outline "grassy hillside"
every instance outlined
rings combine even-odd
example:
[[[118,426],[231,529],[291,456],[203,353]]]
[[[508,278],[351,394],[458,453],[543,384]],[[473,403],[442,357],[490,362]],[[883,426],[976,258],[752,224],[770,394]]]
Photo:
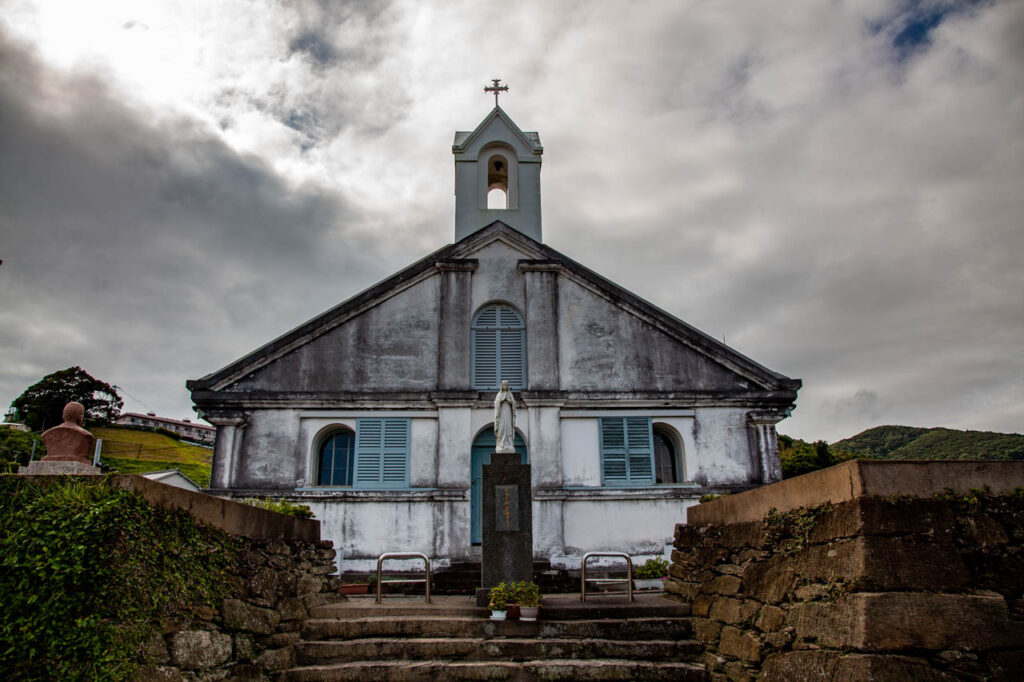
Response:
[[[213,453],[212,449],[185,443],[160,433],[115,427],[95,427],[90,429],[98,439],[103,438],[101,461],[122,473],[139,473],[168,469],[178,469],[202,487],[208,486]]]
[[[831,449],[837,453],[849,453],[859,458],[894,459],[967,459],[1024,460],[1024,435],[976,431],[964,431],[942,428],[920,428],[890,425],[876,427],[832,444]]]

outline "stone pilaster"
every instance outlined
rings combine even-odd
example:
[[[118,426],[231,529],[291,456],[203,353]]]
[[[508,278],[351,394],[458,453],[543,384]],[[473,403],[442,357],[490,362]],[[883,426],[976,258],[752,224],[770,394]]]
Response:
[[[560,387],[559,366],[558,309],[558,276],[563,266],[549,261],[519,261],[518,271],[524,275],[526,292],[527,386],[531,391],[556,390]]]
[[[435,264],[440,273],[440,319],[438,331],[438,389],[443,390],[466,390],[471,385],[470,370],[471,347],[470,342],[470,330],[472,318],[472,276],[479,264],[476,259],[453,259],[439,262]]]
[[[237,467],[238,453],[240,449],[242,432],[246,424],[245,416],[219,417],[207,416],[205,418],[217,428],[210,484],[210,489],[226,489],[231,487]]]

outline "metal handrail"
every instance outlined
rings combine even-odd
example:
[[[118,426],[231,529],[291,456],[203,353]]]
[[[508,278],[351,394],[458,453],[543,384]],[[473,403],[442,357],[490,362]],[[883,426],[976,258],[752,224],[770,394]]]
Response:
[[[423,559],[425,566],[425,577],[422,579],[412,579],[390,580],[388,582],[394,584],[425,583],[425,587],[426,603],[431,603],[430,594],[430,563],[429,559],[425,554],[419,553],[404,553],[388,552],[380,555],[377,562],[376,604],[382,604],[382,565],[385,560],[398,559]]]
[[[617,583],[626,582],[627,586],[628,601],[633,603],[634,599],[633,595],[632,576],[633,572],[631,559],[628,554],[621,552],[589,552],[584,554],[582,561],[581,576],[581,583],[580,602],[586,602],[586,586],[588,582],[593,582],[601,584]],[[627,578],[587,578],[587,560],[593,557],[615,557],[625,559],[627,566]]]

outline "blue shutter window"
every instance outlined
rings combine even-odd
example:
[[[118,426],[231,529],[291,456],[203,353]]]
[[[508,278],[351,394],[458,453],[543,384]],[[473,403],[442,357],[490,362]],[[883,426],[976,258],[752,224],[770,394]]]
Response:
[[[355,436],[350,430],[341,430],[331,435],[324,441],[319,450],[317,484],[331,486],[351,486],[353,481]]]
[[[479,390],[498,390],[502,381],[508,380],[512,390],[522,390],[526,385],[525,324],[521,315],[510,306],[498,304],[485,307],[474,318],[471,331],[472,361],[472,387]]]
[[[409,481],[409,460],[410,420],[406,418],[359,418],[357,422],[355,467],[355,486],[362,488],[390,489],[397,488],[407,488]]]
[[[644,417],[615,417],[600,419],[600,437],[602,480],[603,485],[652,485],[654,479],[651,419]]]

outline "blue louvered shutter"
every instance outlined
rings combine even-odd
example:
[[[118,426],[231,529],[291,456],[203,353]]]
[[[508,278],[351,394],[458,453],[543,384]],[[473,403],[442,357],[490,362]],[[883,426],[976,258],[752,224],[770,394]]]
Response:
[[[410,420],[405,418],[362,418],[357,420],[355,487],[368,488],[404,488],[408,486]]]
[[[472,387],[482,390],[497,390],[504,379],[508,381],[513,390],[522,390],[526,383],[525,325],[522,317],[513,308],[503,305],[492,305],[481,310],[473,320],[471,340],[472,352]]]
[[[498,331],[494,329],[474,329],[472,338],[473,370],[473,387],[478,388],[490,388],[498,386]]]
[[[525,384],[525,329],[503,329],[498,331],[499,337],[499,352],[500,364],[497,386],[500,386],[501,381],[509,381],[510,388],[521,391]]]
[[[653,485],[653,452],[651,432],[651,419],[644,417],[600,418],[600,436],[602,479],[603,485]]]

